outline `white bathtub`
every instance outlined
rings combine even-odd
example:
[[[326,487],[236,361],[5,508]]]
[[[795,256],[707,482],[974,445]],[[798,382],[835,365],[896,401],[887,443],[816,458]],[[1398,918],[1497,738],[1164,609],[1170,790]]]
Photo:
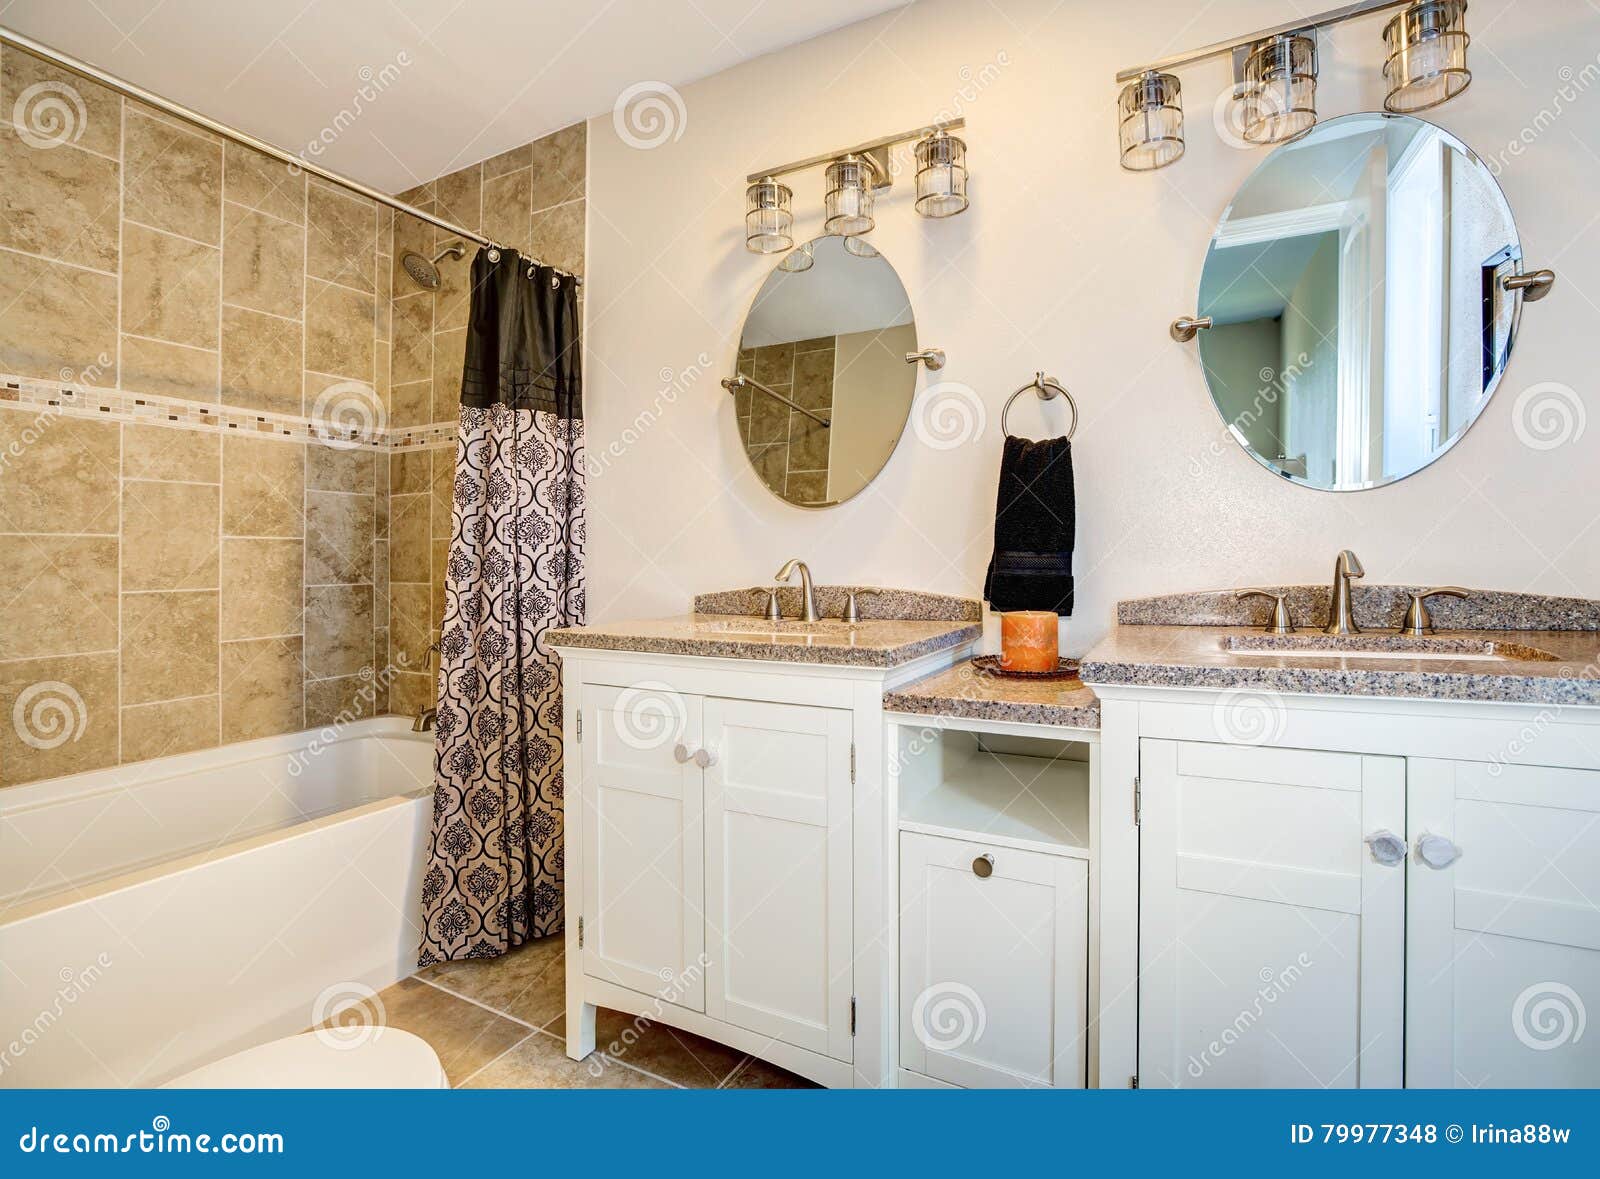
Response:
[[[431,810],[433,734],[413,735],[406,719],[384,717],[350,724],[330,740],[324,731],[308,731],[0,790],[0,1087],[150,1085],[263,1040],[303,1030],[341,997],[383,987],[413,972],[419,936],[420,884]]]

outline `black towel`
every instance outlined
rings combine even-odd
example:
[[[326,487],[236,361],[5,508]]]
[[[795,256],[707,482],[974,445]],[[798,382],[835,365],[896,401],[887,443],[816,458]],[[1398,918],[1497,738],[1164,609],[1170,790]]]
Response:
[[[986,575],[985,596],[995,611],[1046,610],[1070,616],[1075,601],[1071,561],[1075,538],[1075,492],[1069,439],[1063,437],[1036,441],[1009,436],[1005,437],[997,502],[994,552]]]

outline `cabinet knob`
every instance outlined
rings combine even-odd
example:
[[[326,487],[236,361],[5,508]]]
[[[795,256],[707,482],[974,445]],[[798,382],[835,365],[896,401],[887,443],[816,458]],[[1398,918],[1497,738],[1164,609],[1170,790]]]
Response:
[[[703,748],[696,751],[692,757],[696,765],[703,770],[711,767],[716,764],[717,760],[715,753],[709,750]]]
[[[1429,867],[1438,870],[1445,868],[1460,858],[1463,851],[1449,838],[1442,835],[1425,833],[1419,837],[1416,843],[1416,852],[1419,859]]]
[[[980,878],[987,878],[992,875],[994,868],[994,859],[991,854],[985,853],[972,860],[972,869],[974,874]]]
[[[1368,836],[1364,841],[1368,846],[1375,861],[1384,866],[1395,866],[1403,862],[1406,856],[1406,845],[1403,839],[1391,831],[1383,829]]]
[[[680,742],[675,747],[673,755],[677,763],[683,764],[689,761],[694,756],[691,752],[684,744]]]

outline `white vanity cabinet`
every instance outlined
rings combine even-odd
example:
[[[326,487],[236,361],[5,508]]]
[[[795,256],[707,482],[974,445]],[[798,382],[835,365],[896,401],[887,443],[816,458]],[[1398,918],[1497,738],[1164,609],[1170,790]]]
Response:
[[[833,1087],[891,1085],[892,917],[895,824],[884,790],[884,688],[946,666],[962,653],[958,647],[890,668],[579,648],[562,649],[566,752],[566,942],[568,1053],[578,1060],[608,1045],[595,1042],[596,1009],[601,1006],[706,1036]]]
[[[1102,1040],[1144,1087],[1600,1087],[1600,1042],[1583,1031],[1600,995],[1600,708],[1253,693],[1268,722],[1251,730],[1256,742],[1228,739],[1241,692],[1103,686],[1103,770],[1107,802],[1098,828],[1108,927],[1127,913],[1127,893],[1137,895],[1138,944],[1108,944],[1104,986],[1137,982],[1137,1020],[1126,1010],[1102,1011]],[[1109,801],[1123,788],[1134,798],[1126,813]]]

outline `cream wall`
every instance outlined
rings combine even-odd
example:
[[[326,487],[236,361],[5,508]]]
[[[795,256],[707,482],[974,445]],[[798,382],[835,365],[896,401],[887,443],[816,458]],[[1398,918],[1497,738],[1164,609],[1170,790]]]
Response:
[[[1232,147],[1213,129],[1213,101],[1229,82],[1225,60],[1183,70],[1189,154],[1159,174],[1124,174],[1117,165],[1113,75],[1120,66],[1281,21],[1294,7],[1265,0],[1146,1],[1137,8],[1086,1],[978,4],[926,1],[720,74],[682,89],[681,136],[646,150],[623,142],[610,114],[590,122],[587,423],[593,473],[589,501],[590,621],[684,611],[695,591],[765,581],[786,557],[805,557],[823,582],[877,582],[976,595],[989,554],[1003,398],[1043,368],[1075,392],[1083,415],[1074,454],[1078,481],[1077,611],[1064,646],[1080,652],[1108,627],[1118,598],[1186,588],[1325,579],[1337,548],[1355,547],[1375,582],[1428,581],[1599,597],[1600,423],[1578,440],[1540,451],[1520,442],[1512,420],[1519,393],[1549,381],[1572,389],[1533,397],[1591,404],[1600,318],[1600,224],[1590,195],[1600,187],[1600,70],[1600,13],[1567,0],[1519,0],[1514,10],[1472,6],[1474,84],[1433,117],[1488,157],[1499,157],[1530,265],[1557,268],[1557,290],[1527,312],[1509,375],[1480,422],[1442,462],[1391,488],[1336,496],[1278,482],[1229,441],[1205,391],[1195,348],[1169,341],[1168,321],[1192,309],[1208,236],[1234,190],[1264,153]],[[948,367],[923,377],[914,418],[946,429],[957,419],[927,385],[954,382],[975,389],[984,428],[974,440],[942,448],[909,433],[874,487],[846,505],[822,512],[786,507],[759,486],[742,453],[731,400],[716,380],[731,371],[742,317],[770,262],[742,250],[743,175],[753,169],[943,116],[966,116],[973,207],[955,220],[929,223],[913,215],[905,180],[882,202],[873,241],[897,267],[913,300],[921,341],[948,350]],[[1323,45],[1322,111],[1328,116],[1382,104],[1380,19],[1342,25]],[[797,240],[820,231],[821,172],[796,178]],[[1506,146],[1526,133],[1531,142],[1512,157]],[[1018,404],[1018,426],[1041,410]]]

